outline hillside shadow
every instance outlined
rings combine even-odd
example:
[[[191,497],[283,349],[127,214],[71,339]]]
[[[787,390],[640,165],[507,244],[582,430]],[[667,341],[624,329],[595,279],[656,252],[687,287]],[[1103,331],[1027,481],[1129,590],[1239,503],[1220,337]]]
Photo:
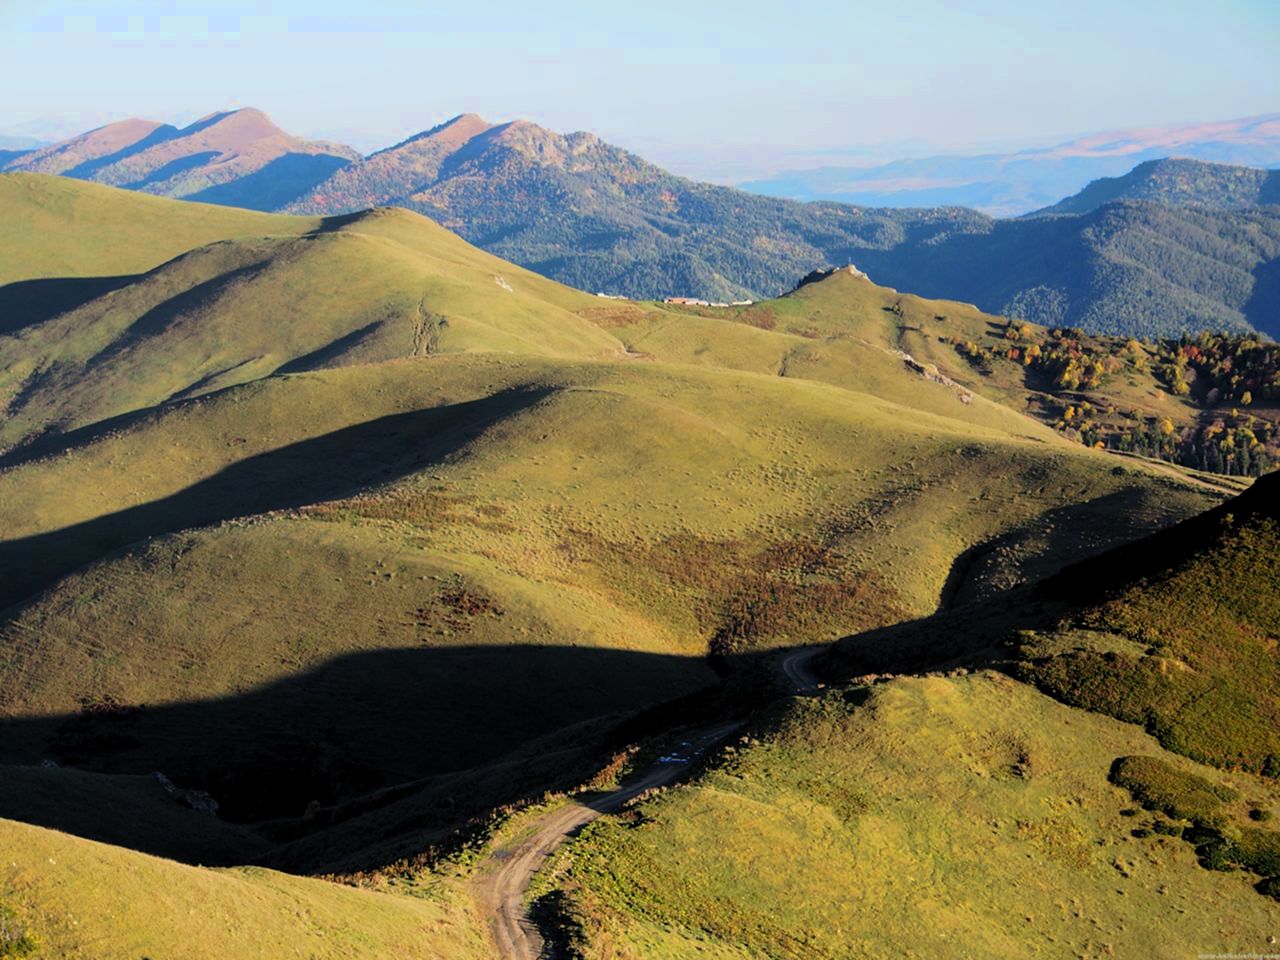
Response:
[[[272,212],[301,198],[337,171],[349,165],[351,161],[343,157],[327,154],[288,153],[274,159],[255,172],[228,182],[204,189],[185,198],[189,200]]]
[[[1009,642],[1019,631],[1053,629],[1074,611],[1101,604],[1143,580],[1163,575],[1215,546],[1224,530],[1249,518],[1280,524],[1280,472],[1260,477],[1252,486],[1217,506],[1144,536],[1132,530],[1119,533],[1114,544],[1065,559],[1054,572],[995,595],[956,603],[929,616],[841,638],[826,659],[833,676],[846,678],[862,674],[945,669],[961,660],[1008,668],[1017,648]],[[1056,512],[1056,527],[1075,522],[1070,507]],[[1129,502],[1117,494],[1099,499],[1111,501],[1123,517]]]
[[[0,287],[0,335],[12,334],[37,325],[146,278],[147,274],[97,277],[71,277],[36,279],[16,282]],[[125,336],[88,361],[89,366],[110,359],[145,338],[161,332],[176,318],[185,312],[199,309],[238,281],[252,276],[266,265],[264,260],[227,271],[182,291],[152,307],[130,325]],[[12,406],[19,406],[23,400],[19,397],[10,402]]]
[[[340,358],[347,352],[356,348],[365,341],[374,336],[382,325],[383,321],[375,320],[340,337],[322,347],[286,362],[275,370],[273,374],[285,374],[309,371],[323,367]]]
[[[108,345],[85,362],[85,370],[107,363],[136,346],[140,342],[163,332],[182,316],[193,314],[218,300],[225,291],[242,281],[252,278],[266,268],[268,261],[260,260],[241,266],[232,268],[189,287],[158,303],[133,320],[123,332]]]
[[[96,172],[124,159],[142,152],[158,144],[174,138],[179,135],[179,129],[165,123],[140,139],[114,152],[85,161],[65,172],[65,176],[80,179],[89,179]]]
[[[1046,511],[1031,521],[964,551],[953,561],[940,595],[939,608],[945,610],[984,599],[984,584],[988,595],[999,591],[998,565],[1002,559],[1021,551],[1032,560],[1024,566],[1025,580],[1037,580],[1068,566],[1150,533],[1150,526],[1139,519],[1144,494],[1136,489],[1123,489],[1110,494]]]
[[[1280,170],[1270,170],[1267,174],[1260,189],[1259,202],[1265,205],[1280,205]]]
[[[0,287],[0,335],[9,335],[37,325],[141,279],[142,274],[98,277],[65,277],[17,281]]]
[[[220,153],[214,150],[200,152],[177,158],[150,171],[138,179],[121,185],[125,189],[137,190],[149,185],[162,182],[187,171],[200,167],[219,157]]]
[[[1280,338],[1280,257],[1269,261],[1263,261],[1253,271],[1254,285],[1249,298],[1243,309],[1243,313],[1251,325],[1273,338]],[[1280,203],[1280,196],[1273,202]]]
[[[76,568],[130,544],[186,528],[208,525],[239,517],[350,496],[372,485],[389,482],[423,469],[460,450],[490,423],[533,405],[548,394],[548,389],[511,389],[475,401],[385,416],[240,460],[210,477],[170,496],[42,534],[0,542],[0,609],[19,601]]]
[[[0,454],[0,471],[33,461],[61,454],[73,448],[126,428],[132,424],[156,415],[158,407],[147,407],[120,414],[63,432],[46,432]]]
[[[554,751],[528,748],[551,734],[595,720],[605,733],[583,733],[583,742],[607,756],[613,742],[697,717],[699,692],[719,689],[705,658],[598,648],[470,645],[393,649],[350,654],[246,692],[214,699],[161,705],[122,703],[101,696],[76,713],[30,718],[0,718],[0,763],[35,764],[50,761],[97,773],[131,775],[161,771],[181,787],[208,791],[219,801],[221,818],[232,823],[290,819],[305,831],[303,815],[361,797],[360,816],[379,809],[376,791],[385,790],[386,806],[429,789],[439,810],[415,810],[418,829],[432,822],[444,825],[513,800],[525,790],[540,792],[563,778],[583,777],[589,770],[567,769]],[[122,843],[121,827],[106,809],[96,818],[83,797],[68,797],[65,803],[34,804],[29,794],[31,774],[16,782],[0,775],[0,816]],[[124,833],[129,847],[181,855],[182,838],[157,834],[142,821]],[[198,821],[201,849],[209,850],[207,821]],[[452,778],[491,765],[490,771]],[[653,705],[673,701],[669,712]],[[522,763],[509,761],[523,749]],[[178,803],[158,796],[157,804]]]
[[[25,149],[0,149],[0,172],[6,166],[30,154],[35,152],[35,148],[27,148]]]

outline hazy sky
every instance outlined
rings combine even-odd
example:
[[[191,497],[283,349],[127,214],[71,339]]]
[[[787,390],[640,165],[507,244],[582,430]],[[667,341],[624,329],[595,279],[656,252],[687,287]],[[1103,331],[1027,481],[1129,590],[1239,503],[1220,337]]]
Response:
[[[634,3],[480,0],[469,2],[183,2],[121,3],[104,0],[0,0],[0,82],[6,92],[0,128],[37,130],[54,118],[76,128],[128,115],[181,121],[233,106],[258,105],[292,133],[347,137],[363,148],[389,143],[462,111],[497,120],[526,117],[560,130],[588,129],[686,173],[714,175],[776,166],[787,158],[837,148],[907,155],[1041,141],[1058,135],[1128,126],[1229,118],[1280,110],[1280,0],[1078,0],[1051,4],[1028,0],[952,3],[909,0],[870,3],[689,0]]]

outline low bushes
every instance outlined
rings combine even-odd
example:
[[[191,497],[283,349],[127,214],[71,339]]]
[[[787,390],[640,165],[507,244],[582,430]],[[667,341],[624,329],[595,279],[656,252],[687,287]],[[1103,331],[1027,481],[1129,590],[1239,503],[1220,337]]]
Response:
[[[1197,775],[1184,772],[1157,758],[1144,756],[1119,757],[1112,766],[1110,778],[1113,783],[1126,789],[1145,808],[1161,812],[1174,819],[1189,820],[1199,826],[1220,827],[1226,822],[1221,810],[1223,803],[1239,799],[1236,791]]]

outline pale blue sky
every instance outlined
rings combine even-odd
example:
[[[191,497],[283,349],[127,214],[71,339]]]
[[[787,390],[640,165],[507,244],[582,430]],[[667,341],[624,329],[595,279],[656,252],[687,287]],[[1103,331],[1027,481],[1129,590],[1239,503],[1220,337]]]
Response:
[[[0,0],[0,82],[5,90],[0,129],[35,129],[53,117],[77,127],[129,115],[181,121],[231,106],[258,105],[292,133],[348,135],[362,147],[386,144],[459,112],[473,111],[495,120],[525,117],[561,130],[588,129],[687,173],[707,175],[779,165],[781,157],[843,148],[901,155],[1043,141],[1060,135],[1128,126],[1231,118],[1280,110],[1280,3],[1275,0],[1115,0],[1044,4],[1028,0],[990,0],[963,4],[916,0],[885,3],[662,0],[633,4],[481,1],[477,2],[184,2],[123,3],[110,0]]]

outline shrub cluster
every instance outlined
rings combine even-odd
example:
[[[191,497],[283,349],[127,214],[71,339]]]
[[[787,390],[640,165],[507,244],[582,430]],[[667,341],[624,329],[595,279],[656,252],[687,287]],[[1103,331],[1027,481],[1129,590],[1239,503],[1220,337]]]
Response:
[[[1219,826],[1226,822],[1222,812],[1222,804],[1239,798],[1238,792],[1200,776],[1179,770],[1159,758],[1147,756],[1127,756],[1116,759],[1109,776],[1113,783],[1128,790],[1135,800],[1147,809],[1158,811],[1178,820],[1188,820],[1199,826]]]

